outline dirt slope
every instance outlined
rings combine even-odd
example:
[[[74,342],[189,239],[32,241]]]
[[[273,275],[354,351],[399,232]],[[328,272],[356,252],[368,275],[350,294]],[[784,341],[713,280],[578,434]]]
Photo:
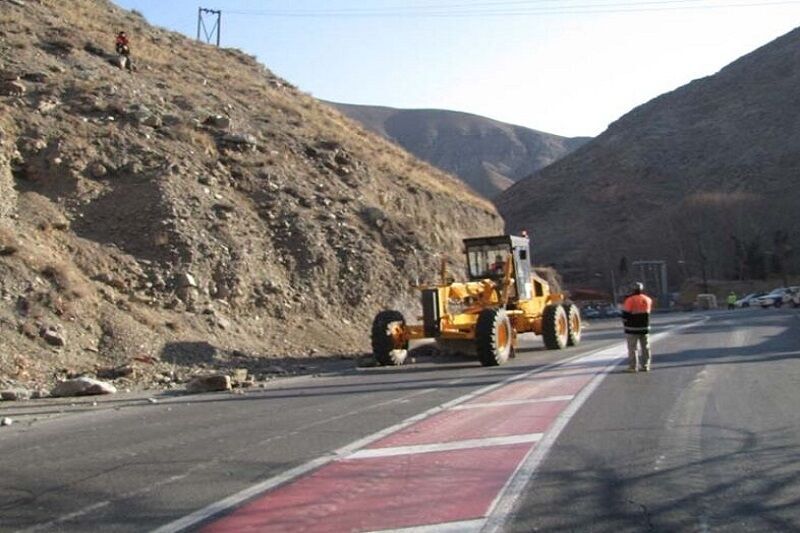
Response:
[[[800,217],[796,216],[800,200],[800,62],[800,30],[795,30],[728,65],[717,74],[700,79],[638,107],[611,125],[605,133],[565,158],[508,189],[496,202],[510,229],[531,229],[540,259],[584,271],[589,276],[617,265],[621,259],[668,259],[674,280],[684,275],[699,276],[704,266],[709,277],[748,278],[799,270],[800,254],[791,253],[800,246]]]
[[[370,320],[378,308],[408,304],[409,284],[434,277],[441,251],[460,261],[461,237],[502,231],[501,222],[492,205],[466,189],[459,181],[421,162],[288,84],[240,51],[209,47],[147,24],[143,19],[104,0],[0,1],[0,384],[43,385],[57,377],[134,364],[133,380],[179,380],[203,367],[244,366],[255,372],[273,365],[277,357],[344,354],[367,350]],[[113,36],[108,29],[127,28],[138,72],[131,74],[112,65]]]
[[[460,178],[473,189],[487,198],[493,198],[519,180],[563,157],[589,140],[589,138],[567,138],[466,113],[442,110],[422,109],[397,109],[386,107],[331,103],[335,107],[350,117],[362,123],[369,129],[397,143],[416,156]]]

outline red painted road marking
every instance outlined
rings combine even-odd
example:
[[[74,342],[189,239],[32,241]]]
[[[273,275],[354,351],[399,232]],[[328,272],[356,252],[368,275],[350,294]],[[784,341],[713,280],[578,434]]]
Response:
[[[461,405],[482,405],[479,409],[447,409],[416,422],[366,446],[349,457],[326,465],[306,476],[270,492],[206,527],[203,531],[218,532],[248,531],[368,531],[467,521],[485,516],[502,489],[541,436],[565,408],[573,397],[600,369],[564,366],[508,383]],[[506,444],[504,439],[521,439],[520,443]],[[489,461],[478,464],[470,461]]]
[[[543,398],[552,396],[577,394],[589,381],[597,375],[597,370],[576,368],[571,367],[558,371],[550,371],[545,374],[538,374],[519,380],[474,399],[466,404],[479,402],[484,403],[500,401]]]
[[[218,533],[257,531],[262,532],[336,532],[380,530],[473,519],[485,516],[494,498],[531,448],[530,444],[514,445],[368,459],[338,461],[242,507],[232,514],[204,528],[203,532]]]
[[[376,493],[389,495],[385,501],[366,499],[373,507],[359,506],[356,512],[362,515],[380,516],[389,497],[409,498],[419,483],[438,483],[438,487],[448,487],[450,469],[445,467],[434,475],[414,468],[421,458],[439,457],[445,465],[470,452],[479,453],[508,449],[524,450],[521,459],[499,490],[492,485],[496,479],[491,462],[476,464],[463,489],[496,491],[488,510],[474,519],[474,510],[458,506],[458,491],[435,493],[454,514],[445,519],[420,504],[413,526],[403,526],[383,521],[378,526],[353,525],[351,531],[401,530],[405,533],[426,533],[478,531],[497,532],[502,531],[515,503],[535,475],[536,470],[566,425],[607,374],[626,358],[624,345],[620,344],[571,358],[541,369],[528,372],[480,389],[419,414],[316,459],[258,483],[159,528],[153,533],[174,533],[195,526],[245,502],[251,501],[205,529],[209,531],[232,531],[251,526],[261,531],[271,531],[272,522],[267,517],[273,511],[267,501],[280,501],[284,494],[301,494],[305,499],[292,509],[282,509],[279,531],[294,531],[288,527],[301,522],[302,530],[329,531],[327,523],[346,524],[343,514],[353,513],[352,509],[339,501],[348,493],[347,488],[365,476],[382,481],[369,489]],[[534,405],[560,402],[563,407],[544,433],[416,445],[406,448],[382,448],[369,445],[423,423],[429,418],[451,411],[494,409],[501,406],[508,407],[502,416],[513,418]],[[343,479],[337,478],[337,492],[313,480],[323,480],[341,464],[352,468]],[[681,325],[652,337],[651,342],[703,323],[706,319]],[[311,524],[303,521],[325,505],[329,514]],[[380,465],[379,469],[371,473],[364,465]],[[488,493],[476,494],[473,498],[484,499]],[[230,529],[216,529],[224,524],[233,525]],[[497,468],[505,470],[500,460]],[[431,451],[438,446],[442,451]]]
[[[451,442],[471,439],[540,433],[544,432],[568,402],[567,401],[527,404],[520,406],[502,406],[465,410],[450,410],[437,414],[393,434],[370,445],[369,448],[403,446]]]

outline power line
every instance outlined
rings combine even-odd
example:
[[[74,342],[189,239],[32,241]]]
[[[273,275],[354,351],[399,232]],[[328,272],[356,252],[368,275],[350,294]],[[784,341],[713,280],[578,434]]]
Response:
[[[555,0],[519,1],[485,2],[470,4],[453,4],[434,6],[416,6],[372,8],[349,8],[318,10],[233,10],[225,12],[234,15],[284,17],[345,18],[384,17],[423,18],[489,16],[493,17],[550,15],[565,14],[606,14],[665,11],[704,10],[714,9],[775,6],[800,4],[800,0],[747,0],[737,3],[705,3],[701,0],[660,0],[567,5],[547,6],[542,4],[555,2]]]

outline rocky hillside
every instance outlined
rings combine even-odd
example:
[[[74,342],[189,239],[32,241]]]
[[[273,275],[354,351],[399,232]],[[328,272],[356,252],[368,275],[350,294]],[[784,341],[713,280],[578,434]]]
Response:
[[[385,107],[330,103],[346,115],[362,123],[369,129],[395,142],[416,156],[460,178],[473,189],[490,200],[517,181],[561,158],[586,142],[589,138],[568,138],[513,125],[466,113],[441,110],[413,109],[404,110]]]
[[[367,350],[372,314],[384,306],[405,307],[412,283],[434,279],[441,252],[460,262],[461,237],[501,231],[502,224],[492,205],[465,188],[458,180],[421,162],[293,87],[238,50],[212,48],[147,24],[140,16],[102,0],[0,0],[0,386],[15,383],[44,384],[62,376],[95,373],[172,382],[204,368],[244,367],[255,373],[273,366],[277,357],[344,355]],[[126,28],[131,38],[135,73],[120,69],[111,55],[117,28]]]
[[[622,259],[668,259],[674,280],[686,275],[726,278],[751,278],[800,270],[800,255],[791,251],[800,248],[800,189],[797,185],[800,172],[800,30],[795,30],[730,64],[715,75],[700,79],[640,106],[611,125],[602,135],[567,157],[508,189],[496,202],[510,229],[528,228],[533,233],[540,259],[579,269],[590,276],[618,265]]]

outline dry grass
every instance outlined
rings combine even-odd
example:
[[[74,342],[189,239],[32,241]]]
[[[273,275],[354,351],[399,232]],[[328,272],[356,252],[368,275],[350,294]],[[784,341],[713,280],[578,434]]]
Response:
[[[87,283],[83,277],[74,266],[66,262],[52,262],[47,264],[41,269],[40,273],[49,279],[60,293],[69,299],[82,298],[88,295],[89,292]]]
[[[199,130],[187,125],[182,125],[173,129],[172,133],[177,140],[189,143],[194,146],[206,156],[214,156],[218,153],[216,144],[212,136],[205,131]]]

